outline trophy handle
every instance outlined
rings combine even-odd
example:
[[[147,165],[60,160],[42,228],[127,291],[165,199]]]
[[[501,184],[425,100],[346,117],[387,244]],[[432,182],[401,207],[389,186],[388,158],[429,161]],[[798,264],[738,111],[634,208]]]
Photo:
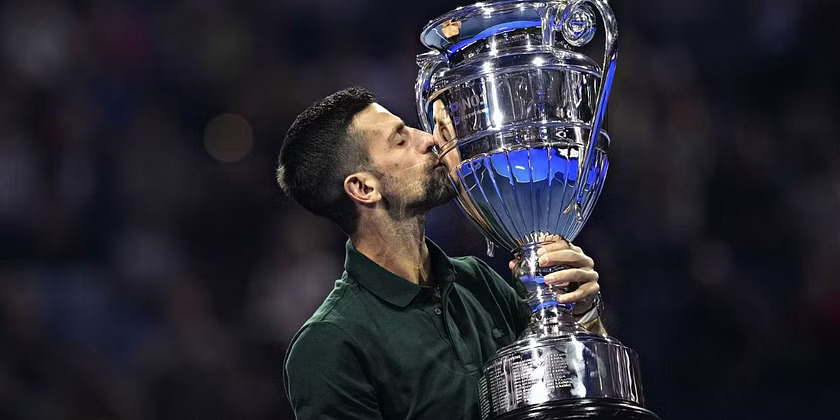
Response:
[[[578,166],[578,174],[575,199],[563,213],[567,213],[574,206],[578,220],[583,219],[583,194],[587,176],[591,168],[597,142],[606,112],[609,95],[614,75],[618,53],[617,48],[617,41],[618,31],[616,19],[606,0],[573,0],[563,9],[559,19],[560,31],[564,39],[575,48],[585,45],[593,38],[595,29],[595,19],[589,4],[593,5],[601,15],[605,30],[605,46],[600,93],[596,103],[596,111],[592,121],[590,137],[584,151],[584,159]]]
[[[444,61],[442,55],[436,51],[429,51],[417,56],[417,63],[421,69],[418,75],[415,86],[416,98],[416,103],[419,120],[422,129],[430,133],[434,130],[429,120],[427,109],[429,96],[431,87],[430,84],[432,75]]]

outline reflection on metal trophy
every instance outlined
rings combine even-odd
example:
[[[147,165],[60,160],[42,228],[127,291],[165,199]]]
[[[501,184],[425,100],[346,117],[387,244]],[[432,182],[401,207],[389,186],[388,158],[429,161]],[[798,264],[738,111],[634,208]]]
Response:
[[[483,368],[479,388],[481,418],[644,419],[659,419],[644,407],[636,353],[613,338],[588,333],[574,321],[571,305],[557,303],[556,296],[565,290],[545,284],[543,276],[564,267],[539,268],[536,253],[539,244],[558,235],[573,241],[590,215],[604,182],[609,162],[607,153],[610,140],[603,123],[616,62],[617,24],[607,0],[561,0],[557,1],[500,1],[461,7],[430,22],[423,30],[420,41],[431,50],[417,57],[420,70],[416,87],[419,118],[427,132],[438,130],[445,142],[439,150],[458,195],[459,206],[488,238],[489,253],[494,243],[520,257],[513,275],[525,284],[532,315],[531,325],[516,342],[500,350]],[[585,53],[601,49],[595,39],[604,40],[603,59],[599,64]]]

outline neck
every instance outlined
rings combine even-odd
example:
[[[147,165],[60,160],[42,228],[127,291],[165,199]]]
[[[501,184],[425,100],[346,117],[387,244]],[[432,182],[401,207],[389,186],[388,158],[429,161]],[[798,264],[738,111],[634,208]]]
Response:
[[[388,271],[413,283],[421,285],[428,285],[430,276],[430,259],[425,240],[425,215],[398,221],[389,220],[361,221],[357,232],[350,237],[355,248],[361,253]]]

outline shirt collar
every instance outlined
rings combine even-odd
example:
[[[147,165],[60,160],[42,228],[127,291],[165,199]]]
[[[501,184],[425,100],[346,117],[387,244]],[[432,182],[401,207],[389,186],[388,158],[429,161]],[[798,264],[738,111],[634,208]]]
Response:
[[[368,290],[381,299],[401,308],[408,306],[421,290],[420,286],[394,274],[372,261],[353,246],[352,241],[348,239],[346,246],[346,252],[345,269],[350,277],[357,281]],[[431,273],[434,280],[441,284],[452,281],[454,268],[447,255],[430,239],[425,238],[431,261]]]

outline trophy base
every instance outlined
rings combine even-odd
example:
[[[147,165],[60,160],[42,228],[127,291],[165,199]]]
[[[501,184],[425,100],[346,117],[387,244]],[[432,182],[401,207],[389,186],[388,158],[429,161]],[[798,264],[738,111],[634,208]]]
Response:
[[[640,406],[625,401],[600,399],[584,399],[560,401],[553,401],[512,411],[496,417],[496,420],[606,420],[661,420],[656,414]]]
[[[481,414],[481,419],[565,419],[658,420],[657,416],[644,408],[637,356],[633,351],[612,338],[589,334],[566,334],[558,336],[527,337],[501,349],[494,357],[483,366],[478,388]]]

